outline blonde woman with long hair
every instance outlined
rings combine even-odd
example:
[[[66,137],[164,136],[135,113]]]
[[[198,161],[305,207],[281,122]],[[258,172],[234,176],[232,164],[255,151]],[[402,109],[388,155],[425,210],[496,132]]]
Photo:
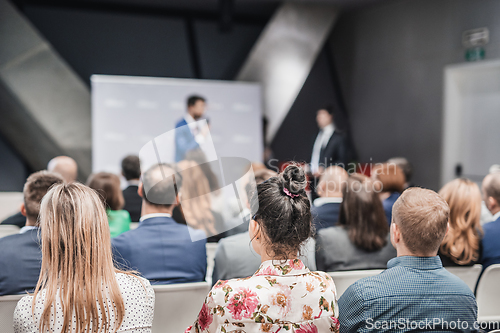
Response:
[[[444,266],[465,265],[472,265],[476,263],[480,260],[481,252],[481,247],[482,229],[480,223],[482,197],[478,185],[468,179],[460,178],[449,182],[439,191],[439,195],[448,203],[450,210],[449,230],[440,247],[439,253]]]
[[[19,333],[31,332],[72,333],[151,332],[154,308],[154,291],[148,281],[133,274],[117,270],[113,264],[107,215],[100,199],[93,190],[81,184],[73,183],[56,185],[45,195],[41,203],[40,218],[42,257],[42,266],[39,280],[33,295],[25,296],[19,301],[14,314],[14,332]]]

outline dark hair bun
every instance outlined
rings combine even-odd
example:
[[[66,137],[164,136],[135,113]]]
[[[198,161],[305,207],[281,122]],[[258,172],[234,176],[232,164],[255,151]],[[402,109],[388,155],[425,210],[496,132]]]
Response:
[[[290,192],[294,194],[301,194],[304,192],[307,185],[307,179],[304,170],[300,167],[296,165],[292,164],[293,165],[288,165],[282,173],[281,176],[283,180],[283,186]]]

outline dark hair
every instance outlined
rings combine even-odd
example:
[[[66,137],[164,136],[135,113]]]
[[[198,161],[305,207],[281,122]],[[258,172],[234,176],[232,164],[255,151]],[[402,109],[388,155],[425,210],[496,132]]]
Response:
[[[91,188],[97,192],[102,200],[103,204],[106,209],[115,210],[121,210],[124,205],[124,198],[120,186],[120,180],[118,176],[112,173],[104,172],[94,174],[90,175],[87,181],[87,186]]]
[[[340,209],[339,216],[339,224],[346,228],[350,241],[357,247],[369,252],[378,251],[386,245],[389,228],[382,204],[376,191],[375,191],[369,178],[360,174],[353,174],[347,180],[342,189],[343,199]]]
[[[154,165],[142,174],[143,194],[143,199],[150,205],[169,208],[175,203],[177,194],[182,186],[182,177],[181,175],[174,166],[167,164],[157,164]]]
[[[33,219],[37,219],[39,214],[41,201],[44,196],[48,191],[54,184],[59,184],[64,183],[63,177],[56,173],[43,170],[32,174],[28,177],[23,189],[24,203],[27,217]]]
[[[121,163],[122,173],[126,180],[139,179],[141,174],[140,161],[138,156],[134,155],[129,155],[124,158]]]
[[[377,177],[375,178],[380,182],[376,184],[381,188],[377,189],[386,192],[397,192],[402,193],[404,189],[405,181],[405,175],[400,167],[393,163],[384,163],[375,165],[370,172]]]
[[[329,114],[333,116],[334,114],[334,109],[333,105],[329,104],[327,105],[325,105],[321,108],[318,110],[324,110],[328,112]]]
[[[202,97],[197,95],[192,95],[188,97],[187,102],[187,106],[190,107],[195,105],[197,101],[201,101],[200,100],[204,102],[206,101],[205,98]]]
[[[286,259],[291,255],[295,256],[300,250],[301,245],[312,236],[314,229],[312,225],[312,220],[310,208],[310,202],[305,191],[307,180],[303,169],[293,164],[286,167],[284,171],[277,176],[269,179],[257,185],[257,190],[258,200],[251,200],[252,208],[252,212],[255,212],[254,219],[259,225],[263,231],[264,237],[273,255],[277,258]],[[258,203],[258,207],[254,206]]]

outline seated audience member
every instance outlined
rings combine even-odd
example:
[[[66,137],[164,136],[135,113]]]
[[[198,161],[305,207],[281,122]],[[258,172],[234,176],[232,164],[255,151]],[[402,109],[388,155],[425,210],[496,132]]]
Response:
[[[318,270],[329,272],[333,271],[387,268],[387,261],[396,256],[396,251],[390,241],[389,229],[382,205],[370,179],[360,174],[354,174],[349,177],[342,190],[343,200],[340,208],[339,225],[335,227],[326,228],[319,231],[316,240],[316,264]]]
[[[108,224],[105,210],[97,194],[84,185],[77,183],[55,185],[42,200],[40,211],[40,217],[42,256],[42,266],[40,276],[34,294],[23,297],[18,303],[14,315],[14,333],[53,332],[71,332],[75,333],[94,332],[151,332],[153,317],[155,296],[154,291],[148,281],[133,274],[115,269],[112,257]]]
[[[212,284],[214,284],[219,280],[226,280],[236,278],[242,278],[250,276],[259,268],[261,261],[260,256],[255,252],[251,246],[251,240],[248,231],[249,223],[252,216],[248,216],[248,220],[236,229],[242,230],[238,234],[227,237],[220,240],[215,255],[215,260],[212,278]],[[314,247],[314,241],[312,238],[302,245],[300,259],[305,262],[308,267],[315,270]],[[272,177],[276,177],[278,174],[271,170],[260,170],[255,172],[255,184],[259,184]],[[247,197],[251,197],[255,189],[250,185],[246,187]],[[248,215],[251,215],[250,210],[250,201],[247,202]]]
[[[338,166],[330,166],[325,170],[321,176],[320,181],[316,189],[316,192],[319,197],[314,200],[312,210],[313,221],[316,231],[318,231],[323,228],[332,227],[336,225],[338,221],[339,212],[342,199],[342,184],[347,181],[348,176],[347,172],[342,168]]]
[[[112,240],[113,252],[116,260],[121,266],[136,270],[155,284],[166,284],[204,281],[206,273],[206,243],[204,232],[176,222],[171,217],[173,208],[178,202],[177,189],[182,187],[182,180],[173,168],[166,164],[160,164],[152,167],[142,174],[142,182],[139,186],[139,193],[143,200],[141,211],[142,215],[138,228],[125,232]],[[193,242],[190,237],[201,240]],[[172,177],[175,173],[175,183]]]
[[[423,328],[428,331],[454,331],[445,325],[461,323],[472,329],[477,317],[477,305],[473,293],[463,281],[443,268],[437,252],[447,231],[449,216],[449,208],[446,202],[436,193],[430,190],[418,188],[409,188],[402,194],[393,207],[393,220],[391,224],[391,240],[397,251],[398,257],[388,261],[388,269],[378,275],[359,280],[349,287],[339,300],[341,332],[391,332],[396,331],[395,327],[388,324],[404,322],[404,326],[397,326],[398,332],[415,331],[415,324],[428,321],[434,324]]]
[[[386,162],[388,163],[397,165],[403,172],[405,179],[404,189],[413,186],[411,182],[411,181],[413,174],[413,168],[411,164],[406,158],[402,157],[393,157],[395,158],[391,158]]]
[[[338,332],[338,312],[334,281],[324,272],[311,272],[297,256],[301,247],[312,235],[313,231],[309,200],[305,191],[307,181],[303,170],[291,164],[279,176],[271,178],[257,186],[258,204],[252,200],[252,212],[256,212],[250,223],[249,231],[253,248],[261,257],[261,265],[254,275],[245,279],[235,279],[227,281],[218,281],[207,296],[196,321],[186,332],[228,332],[232,331],[259,332],[293,331],[298,332]]]
[[[382,201],[388,224],[390,224],[392,219],[392,207],[404,189],[405,183],[405,177],[403,171],[395,164],[386,163],[377,165],[372,169],[371,174],[372,178],[380,188],[379,196]]]
[[[78,174],[78,170],[76,162],[71,158],[67,156],[59,156],[50,160],[47,167],[47,171],[58,173],[63,177],[66,182],[72,182],[76,180]],[[25,226],[26,222],[26,217],[20,212],[19,212],[7,218],[1,222],[1,224],[12,225],[16,225],[21,228]]]
[[[480,190],[476,183],[464,178],[459,178],[448,183],[439,191],[439,195],[448,203],[450,210],[449,230],[444,239],[440,247],[439,255],[444,266],[448,266],[465,265],[470,266],[478,263],[481,253],[481,247],[482,229],[480,224],[481,206],[482,199]]]
[[[493,216],[493,221],[483,225],[484,235],[482,241],[482,258],[481,262],[483,266],[483,270],[493,264],[500,264],[500,245],[499,241],[500,237],[500,172],[494,172],[496,173],[491,173],[484,178],[482,185],[483,199],[487,207]]]
[[[125,210],[122,209],[124,205],[124,200],[120,186],[120,178],[115,174],[104,172],[94,174],[90,175],[88,180],[87,185],[98,193],[102,201],[107,213],[111,237],[115,237],[130,229],[130,225],[131,221],[129,213]]]
[[[123,209],[129,212],[132,222],[138,222],[140,218],[141,213],[142,199],[138,193],[138,186],[140,182],[140,177],[141,173],[139,156],[131,155],[126,157],[122,161],[121,166],[122,170],[122,174],[127,181],[128,185],[123,191],[123,195],[125,202]]]
[[[29,176],[24,186],[23,192],[24,202],[21,206],[21,212],[26,218],[26,224],[18,234],[0,238],[0,295],[17,294],[27,292],[33,292],[39,277],[41,264],[42,255],[38,236],[39,232],[38,218],[40,207],[40,202],[51,186],[55,184],[63,183],[64,181],[60,175],[46,171],[39,171]]]

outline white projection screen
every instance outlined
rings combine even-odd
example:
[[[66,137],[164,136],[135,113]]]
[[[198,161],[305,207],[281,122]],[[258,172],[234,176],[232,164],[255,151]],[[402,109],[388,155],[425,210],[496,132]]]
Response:
[[[119,76],[93,75],[91,79],[92,91],[92,160],[93,172],[107,171],[119,174],[121,159],[130,154],[138,155],[142,147],[154,138],[174,129],[175,125],[186,113],[186,100],[191,94],[199,95],[207,99],[207,109],[205,115],[209,122],[212,140],[218,157],[241,157],[251,161],[262,161],[262,109],[261,90],[259,84],[238,82],[183,79]],[[163,162],[173,162],[175,149],[173,141],[171,155]]]

